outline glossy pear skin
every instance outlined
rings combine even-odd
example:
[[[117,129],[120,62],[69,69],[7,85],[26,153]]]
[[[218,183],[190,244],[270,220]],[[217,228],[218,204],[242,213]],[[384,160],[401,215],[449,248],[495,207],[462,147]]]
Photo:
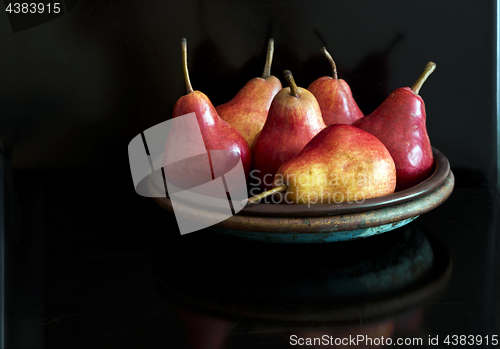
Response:
[[[395,161],[397,173],[397,184],[396,191],[407,189],[421,182],[430,176],[433,170],[433,153],[426,127],[426,118],[425,105],[423,99],[408,87],[403,87],[395,90],[375,111],[352,124],[374,135],[384,143]]]
[[[195,112],[198,123],[206,150],[210,155],[209,150],[229,150],[229,155],[223,159],[217,159],[217,168],[212,170],[212,177],[216,177],[229,171],[241,160],[247,179],[251,168],[251,153],[248,144],[238,131],[228,123],[220,118],[208,97],[200,91],[194,91],[182,97],[174,105],[172,118]],[[187,188],[202,184],[213,178],[207,178],[206,171],[201,169],[211,165],[200,156],[193,157],[183,156],[182,152],[193,154],[186,148],[190,146],[189,138],[189,130],[183,130],[182,135],[177,135],[172,128],[173,136],[168,138],[163,163],[167,163],[168,157],[183,158],[185,157],[189,159],[177,167],[166,166],[165,171],[166,177],[175,184],[183,188]],[[180,145],[173,143],[182,143]]]
[[[322,118],[319,106],[314,96],[306,89],[298,87],[300,97],[292,96],[290,87],[286,87],[279,92],[272,101],[266,121],[252,148],[253,172],[252,176],[256,178],[262,190],[271,189],[273,177],[279,167],[291,158],[297,155],[308,142],[318,133],[326,127]]]
[[[307,89],[316,97],[320,106],[324,121],[326,125],[337,124],[351,124],[364,116],[353,97],[349,85],[342,79],[335,79],[331,77],[325,76],[319,78],[311,83]]]
[[[228,102],[220,105],[215,108],[222,119],[228,122],[236,128],[246,140],[250,147],[251,147],[257,135],[262,128],[266,120],[271,103],[274,97],[282,88],[280,80],[272,75],[265,79],[258,77],[254,78],[247,82],[241,90]]]
[[[380,140],[367,132],[350,125],[334,124],[327,127],[311,140],[297,156],[289,160],[279,168],[275,176],[273,186],[275,187],[285,184],[289,187],[284,195],[286,202],[299,204],[320,203],[361,202],[367,199],[387,195],[394,192],[396,185],[396,171],[394,162],[389,152]]]

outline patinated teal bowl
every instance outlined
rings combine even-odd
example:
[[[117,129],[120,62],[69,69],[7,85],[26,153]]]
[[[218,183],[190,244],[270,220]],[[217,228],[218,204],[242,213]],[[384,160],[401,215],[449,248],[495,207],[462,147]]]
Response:
[[[366,200],[360,203],[322,204],[306,205],[266,204],[262,203],[244,208],[235,215],[212,226],[212,230],[239,238],[272,243],[320,243],[335,242],[362,238],[383,233],[403,226],[414,220],[420,215],[432,210],[442,204],[452,193],[454,186],[455,180],[447,158],[434,147],[434,172],[428,179],[411,188],[392,194],[381,197]],[[177,204],[175,214],[184,216],[194,220],[203,220],[212,219],[217,222],[217,212],[198,206],[191,205],[187,202],[183,204]],[[154,185],[150,184],[150,189],[157,204],[173,214],[172,201],[167,197],[156,197]]]

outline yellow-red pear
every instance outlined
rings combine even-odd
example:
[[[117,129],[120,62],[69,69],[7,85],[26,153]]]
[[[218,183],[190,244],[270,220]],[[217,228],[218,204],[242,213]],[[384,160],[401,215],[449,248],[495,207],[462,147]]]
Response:
[[[272,60],[274,48],[274,41],[270,38],[269,43],[265,67],[262,77],[256,77],[247,82],[239,92],[228,102],[220,105],[216,107],[217,112],[221,118],[235,127],[245,139],[249,145],[251,147],[257,135],[262,128],[266,120],[272,99],[282,88],[280,80],[276,77],[270,74]]]
[[[274,177],[273,187],[287,186],[283,197],[287,203],[308,204],[323,203],[362,202],[367,199],[387,195],[394,192],[396,185],[396,170],[394,162],[389,152],[382,142],[369,133],[350,125],[335,124],[326,127],[311,140],[298,155],[288,161],[279,168]]]

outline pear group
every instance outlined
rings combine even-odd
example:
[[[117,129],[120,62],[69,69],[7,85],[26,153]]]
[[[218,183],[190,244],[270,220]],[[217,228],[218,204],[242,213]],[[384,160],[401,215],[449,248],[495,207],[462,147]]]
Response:
[[[264,192],[245,202],[254,203],[267,196],[280,193],[285,202],[299,204],[334,203],[357,203],[410,188],[426,180],[434,169],[433,151],[426,128],[426,114],[424,102],[418,91],[437,65],[430,61],[413,87],[399,87],[373,112],[364,116],[353,97],[349,85],[338,77],[334,60],[324,46],[322,52],[332,65],[333,76],[323,76],[313,81],[307,89],[298,86],[289,70],[282,72],[289,86],[283,88],[279,79],[270,73],[274,49],[274,39],[269,40],[263,76],[250,79],[229,102],[214,107],[206,94],[192,89],[187,66],[187,41],[182,39],[183,70],[187,93],[178,99],[173,109],[172,120],[190,113],[195,115],[196,125],[181,132],[173,128],[165,148],[164,164],[171,164],[173,158],[189,159],[178,162],[176,166],[165,166],[165,177],[182,187],[196,186],[229,172],[240,160],[250,186]],[[192,140],[197,132],[201,133],[203,144],[195,145]],[[215,151],[225,151],[224,156],[215,158]],[[203,148],[207,155],[202,156],[196,146]],[[200,168],[209,168],[208,174]]]

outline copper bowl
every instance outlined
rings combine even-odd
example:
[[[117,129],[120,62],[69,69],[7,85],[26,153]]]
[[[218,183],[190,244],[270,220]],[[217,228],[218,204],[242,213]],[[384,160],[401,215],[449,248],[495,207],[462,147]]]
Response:
[[[381,197],[369,199],[359,203],[321,204],[308,205],[268,204],[262,203],[246,207],[230,218],[222,219],[210,229],[241,238],[266,242],[289,243],[319,243],[340,241],[366,237],[392,230],[407,224],[415,219],[420,215],[434,209],[445,201],[452,193],[455,180],[447,158],[438,150],[433,147],[434,159],[434,172],[430,177],[412,188]],[[176,205],[175,214],[194,220],[210,217],[210,220],[217,221],[217,212],[185,203]],[[151,180],[148,184],[151,195],[159,206],[173,214],[172,201],[167,197],[162,197]]]

